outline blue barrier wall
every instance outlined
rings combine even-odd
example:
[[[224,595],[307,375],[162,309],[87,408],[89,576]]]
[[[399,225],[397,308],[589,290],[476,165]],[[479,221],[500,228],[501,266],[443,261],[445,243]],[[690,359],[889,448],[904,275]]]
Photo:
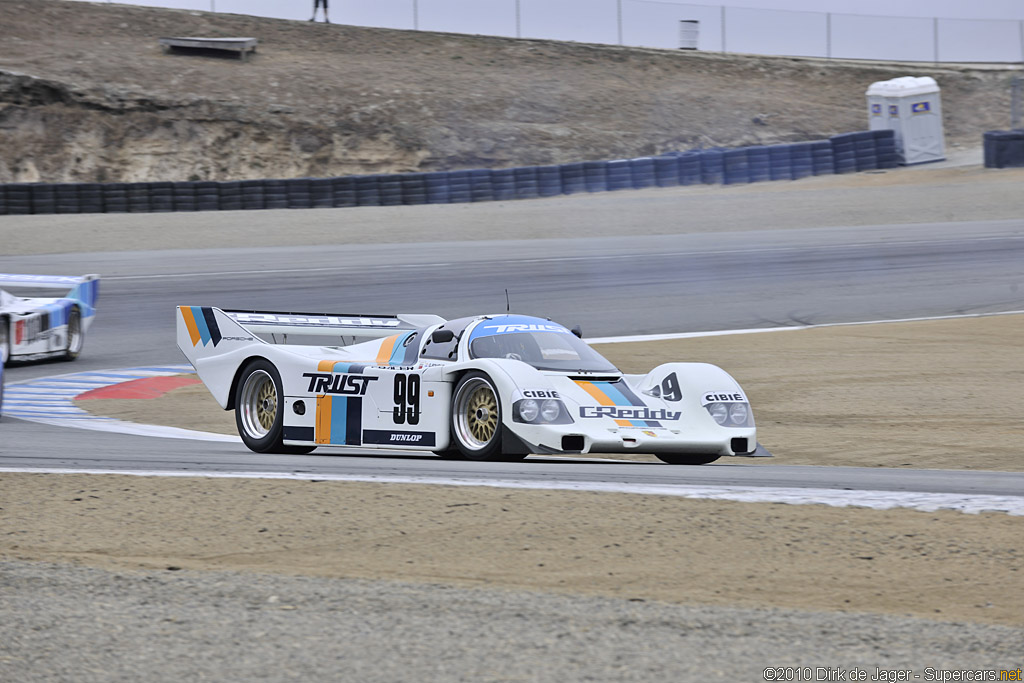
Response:
[[[633,159],[580,162],[546,166],[338,177],[225,181],[126,183],[0,184],[0,215],[68,213],[108,213],[313,208],[460,203],[527,199],[568,194],[704,184],[736,184],[775,180],[793,180],[815,175],[893,168],[899,164],[893,130],[846,133],[826,140],[767,146],[701,149]],[[1024,131],[985,133],[986,166],[1024,165]]]

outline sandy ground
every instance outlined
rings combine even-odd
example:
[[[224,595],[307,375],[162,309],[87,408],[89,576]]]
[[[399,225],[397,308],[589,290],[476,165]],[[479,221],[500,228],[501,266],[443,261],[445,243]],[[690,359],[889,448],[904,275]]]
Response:
[[[1024,359],[1020,341],[1024,336],[1024,314],[950,320],[820,328],[656,342],[597,345],[598,350],[624,371],[637,374],[669,361],[701,361],[719,365],[735,376],[751,398],[758,427],[758,440],[775,456],[770,462],[777,464],[1022,471],[1024,467],[1024,427],[1019,408],[1024,402]],[[202,385],[178,388],[157,400],[78,400],[77,405],[97,415],[236,435],[233,413],[222,411]],[[652,456],[636,455],[634,459],[656,461]]]
[[[222,569],[329,577],[396,579],[495,589],[510,588],[704,605],[760,606],[916,615],[934,619],[1024,625],[1020,540],[1024,531],[1024,519],[995,513],[971,515],[950,511],[936,513],[717,502],[637,495],[323,482],[150,478],[119,476],[1,474],[0,559],[67,561],[112,569]]]

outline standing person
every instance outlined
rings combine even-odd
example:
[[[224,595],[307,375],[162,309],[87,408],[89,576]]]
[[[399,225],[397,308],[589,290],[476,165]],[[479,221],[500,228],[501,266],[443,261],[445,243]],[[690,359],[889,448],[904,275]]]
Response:
[[[328,0],[314,0],[314,11],[310,21],[315,21],[317,9],[322,5],[324,13],[324,19],[325,23],[330,23],[328,16]]]

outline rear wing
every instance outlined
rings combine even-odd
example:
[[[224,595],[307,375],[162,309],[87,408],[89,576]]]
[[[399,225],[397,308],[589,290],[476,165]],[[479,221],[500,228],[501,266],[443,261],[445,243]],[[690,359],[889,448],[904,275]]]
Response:
[[[422,314],[371,315],[325,314],[290,312],[246,311],[227,310],[223,313],[247,330],[269,342],[277,344],[300,343],[295,337],[317,337],[314,343],[322,345],[326,343],[325,337],[334,338],[337,345],[348,345],[368,340],[390,336],[398,332],[412,330],[445,322],[444,318],[434,315]]]
[[[387,337],[403,331],[407,331],[445,322],[444,318],[427,314],[372,315],[326,314],[287,312],[225,310],[207,307],[183,307],[182,321],[196,321],[189,327],[191,338],[209,336],[211,341],[218,335],[215,312],[225,317],[246,332],[272,344],[298,344],[347,346],[359,342]]]
[[[82,305],[84,318],[94,314],[96,302],[98,298],[100,277],[97,273],[80,276],[65,276],[0,273],[0,288],[7,287],[37,289],[58,289],[66,291],[63,298],[72,299]]]

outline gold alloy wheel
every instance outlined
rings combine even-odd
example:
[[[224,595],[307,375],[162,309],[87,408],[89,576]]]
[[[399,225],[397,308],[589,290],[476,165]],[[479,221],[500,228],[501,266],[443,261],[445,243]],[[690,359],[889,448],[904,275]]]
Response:
[[[498,428],[499,414],[497,397],[491,384],[483,378],[477,377],[469,380],[460,387],[455,403],[455,424],[457,435],[463,446],[471,450],[479,450],[484,448],[494,439]]]
[[[243,386],[240,404],[236,408],[242,412],[241,419],[242,426],[250,437],[254,439],[260,439],[266,436],[273,427],[277,417],[278,397],[277,389],[272,377],[265,370],[256,370],[246,378]]]

